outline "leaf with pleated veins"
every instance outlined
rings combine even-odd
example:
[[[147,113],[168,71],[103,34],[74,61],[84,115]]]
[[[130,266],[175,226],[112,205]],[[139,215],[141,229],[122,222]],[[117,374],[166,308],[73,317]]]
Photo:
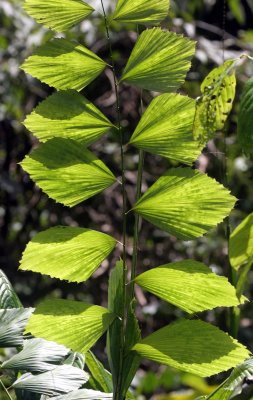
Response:
[[[59,90],[72,89],[79,91],[82,89],[95,79],[106,67],[106,63],[95,54],[83,46],[75,42],[72,42],[62,38],[57,38],[46,43],[36,50],[34,54],[27,59],[21,67],[25,72],[30,74],[41,81]]]
[[[82,21],[94,11],[92,7],[85,3],[81,0],[37,0],[26,0],[23,7],[27,13],[31,16],[36,19],[37,22],[42,24],[51,29],[61,32],[65,31],[69,29],[76,24]]]
[[[121,82],[126,82],[140,87],[144,89],[161,92],[171,92],[176,90],[184,81],[187,73],[191,65],[191,60],[195,51],[195,43],[184,37],[176,34],[172,32],[164,31],[159,28],[153,28],[142,32],[131,54],[122,76]]]
[[[20,308],[23,306],[22,305],[11,284],[6,276],[2,270],[0,270],[0,309]]]
[[[237,270],[246,262],[250,260],[253,262],[253,213],[251,213],[242,221],[232,233],[229,240],[229,252],[230,262],[233,268]]]
[[[114,248],[117,242],[115,239],[108,235],[95,231],[83,228],[58,226],[47,230],[36,235],[28,245],[24,251],[20,266],[20,270],[27,270],[51,276],[53,278],[58,278],[63,280],[67,280],[71,282],[79,282],[86,281],[92,275],[102,262],[111,252]]]
[[[29,173],[38,186],[52,198],[58,202],[71,207],[76,205],[102,191],[112,185],[117,180],[104,163],[96,158],[93,154],[84,147],[80,146],[80,143],[70,139],[53,138],[40,146],[24,159],[21,164],[24,170]]]
[[[225,123],[232,108],[236,89],[236,83],[235,70],[238,60],[228,60],[221,66],[211,71],[201,84],[201,97],[197,100],[193,134],[194,139],[199,142],[202,147],[208,140],[212,139],[216,131],[223,129]]]
[[[168,171],[152,185],[136,204],[132,209],[141,215],[145,219],[152,223],[161,229],[183,240],[190,240],[201,236],[220,222],[230,213],[235,203],[236,199],[230,194],[228,190],[211,178],[201,172],[187,168],[176,168]]]
[[[156,362],[204,377],[211,376],[234,367],[249,357],[249,351],[234,339],[216,327],[199,320],[184,320],[184,319],[169,325],[155,332],[135,345],[132,349],[142,356]]]
[[[249,155],[253,153],[253,78],[250,78],[246,84],[241,98],[239,114],[238,115],[238,136],[239,142],[244,152]]]
[[[40,141],[44,142],[55,137],[67,138],[76,140],[85,145],[89,145],[97,140],[106,132],[111,128],[115,128],[111,122],[88,100],[77,92],[72,90],[68,90],[55,93],[42,102],[25,120],[24,124]]]
[[[199,312],[223,306],[230,307],[239,305],[240,303],[236,295],[235,288],[228,282],[227,278],[215,275],[205,264],[192,260],[183,261],[167,264],[145,272],[137,277],[134,281],[145,289],[166,301],[180,308],[189,313]]]
[[[106,309],[102,307],[81,302],[66,300],[55,299],[43,301],[37,308],[35,312],[30,319],[26,328],[26,332],[38,337],[48,340],[51,340],[70,348],[74,351],[84,353],[91,348],[107,329],[114,319],[116,317]]]
[[[80,389],[80,390],[72,392],[66,395],[54,397],[50,399],[52,400],[101,400],[110,400],[114,397],[112,393],[105,393],[88,389]]]
[[[200,150],[197,142],[193,140],[192,133],[195,111],[195,101],[187,97],[176,94],[164,94],[155,98],[148,107],[131,138],[129,143],[136,147],[152,153],[157,154],[175,161],[182,162],[186,164],[192,164],[200,154]]]
[[[25,329],[27,322],[33,311],[33,308],[24,309],[26,308],[14,308],[12,309],[8,309],[0,310],[0,347],[14,347],[21,346],[24,340],[23,337],[23,333]]]
[[[149,0],[147,3],[147,0],[118,0],[115,11],[112,18],[115,20],[123,22],[130,22],[137,23],[150,24],[154,25],[158,24],[165,19],[168,14],[169,4],[169,0],[159,0],[161,1],[153,0]]]

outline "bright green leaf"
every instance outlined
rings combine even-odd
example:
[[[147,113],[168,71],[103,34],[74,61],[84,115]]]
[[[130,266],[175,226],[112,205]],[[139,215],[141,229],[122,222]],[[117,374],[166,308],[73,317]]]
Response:
[[[200,143],[201,147],[209,140],[213,138],[215,131],[223,129],[225,123],[232,108],[235,95],[236,85],[235,69],[237,61],[232,60],[228,60],[221,66],[211,71],[201,84],[201,90],[202,96],[197,101],[193,135],[194,139]]]
[[[41,145],[23,160],[21,164],[25,171],[29,173],[31,177],[48,196],[61,203],[71,207],[91,197],[112,185],[116,179],[111,172],[102,161],[98,160],[92,153],[75,141],[67,139],[54,138]]]
[[[140,36],[131,54],[122,76],[121,80],[148,90],[163,92],[171,92],[175,90],[184,82],[186,74],[191,65],[190,61],[195,52],[195,43],[182,36],[174,34],[173,32],[163,31],[159,28],[154,28],[149,30],[145,30]]]
[[[244,361],[249,356],[249,352],[245,347],[216,327],[199,320],[180,320],[153,333],[134,346],[132,350],[137,351],[141,356],[160,363],[188,372],[204,377],[213,375],[229,369]]]
[[[23,306],[22,305],[11,284],[6,276],[2,270],[0,270],[0,309],[20,308]]]
[[[24,122],[25,127],[32,132],[40,141],[44,142],[54,137],[58,137],[74,139],[87,146],[99,139],[108,129],[113,127],[113,125],[96,107],[83,96],[76,92],[71,90],[54,93],[44,101],[28,116]]]
[[[72,282],[81,282],[87,280],[98,267],[101,263],[111,252],[116,244],[116,240],[108,235],[92,230],[74,227],[55,227],[40,233],[35,236],[25,249],[20,265],[20,269],[36,272]]]
[[[84,19],[94,11],[92,7],[80,0],[26,0],[23,7],[29,15],[36,19],[37,22],[42,24],[51,29],[62,32],[67,30]]]
[[[230,262],[233,268],[237,270],[243,264],[253,257],[253,213],[252,213],[246,217],[232,233],[229,240],[229,252]]]
[[[192,133],[195,111],[195,101],[187,97],[176,94],[164,94],[155,98],[148,107],[131,138],[130,143],[136,147],[152,153],[160,155],[170,159],[188,164],[192,164],[200,154],[200,150],[197,142],[193,140]]]
[[[168,13],[169,5],[169,0],[159,0],[161,1],[153,0],[149,0],[147,3],[147,0],[118,0],[116,8],[112,18],[119,21],[124,22],[130,22],[148,24],[156,25],[164,19],[165,19]]]
[[[90,385],[92,389],[99,390],[109,393],[113,391],[112,377],[110,373],[106,370],[102,364],[95,356],[91,351],[88,351],[85,356],[86,358],[86,364],[88,368],[91,375],[89,381],[89,385]]]
[[[192,260],[183,261],[167,264],[147,271],[137,277],[134,281],[145,289],[166,301],[180,308],[189,313],[198,312],[211,309],[222,306],[230,307],[239,305],[240,303],[236,295],[235,288],[230,284],[226,278],[214,274],[205,264]]]
[[[37,307],[35,312],[30,319],[27,326],[26,331],[31,333],[35,336],[54,341],[76,351],[84,353],[92,346],[93,346],[100,337],[108,328],[115,316],[109,313],[107,309],[101,307],[80,302],[67,300],[54,299],[44,301]]]
[[[253,78],[250,78],[246,84],[241,98],[239,114],[238,115],[238,138],[242,148],[245,153],[249,155],[253,153]]]
[[[132,209],[161,229],[175,236],[180,239],[187,240],[193,239],[201,236],[220,222],[229,214],[234,205],[236,199],[221,185],[213,179],[198,171],[187,168],[176,168],[168,171],[151,186]]]
[[[38,48],[34,54],[27,59],[21,67],[25,72],[30,74],[34,77],[45,83],[58,89],[74,89],[79,91],[89,84],[91,82],[104,70],[106,63],[92,52],[80,44],[66,40],[67,39],[54,39]]]

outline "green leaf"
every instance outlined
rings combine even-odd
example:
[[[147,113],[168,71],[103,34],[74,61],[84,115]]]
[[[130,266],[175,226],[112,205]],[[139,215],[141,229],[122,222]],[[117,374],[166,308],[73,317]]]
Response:
[[[215,275],[205,264],[192,260],[183,261],[167,264],[145,272],[137,277],[134,281],[145,289],[166,301],[180,308],[189,313],[199,312],[223,306],[229,307],[239,305],[240,303],[236,295],[235,288],[228,282],[227,278]]]
[[[236,87],[235,67],[236,67],[237,60],[228,60],[221,66],[211,71],[201,84],[201,96],[197,101],[193,135],[194,139],[199,142],[202,147],[208,140],[212,139],[217,130],[222,130],[232,108],[235,95]]]
[[[165,19],[168,13],[169,5],[170,0],[160,0],[159,2],[156,0],[149,0],[148,2],[145,0],[118,0],[115,11],[112,18],[119,21],[124,22],[132,22],[137,23],[150,24],[154,25],[158,24]]]
[[[88,389],[80,389],[80,390],[72,392],[66,395],[54,397],[49,400],[98,400],[102,399],[108,400],[113,398],[113,394],[111,393],[104,393],[99,391],[95,391]]]
[[[42,339],[36,339],[24,340],[24,346],[22,350],[11,358],[3,363],[2,366],[3,369],[12,369],[20,371],[38,372],[42,372],[49,371],[55,368],[57,364],[61,363],[70,351],[67,347]]]
[[[110,128],[114,127],[112,123],[90,102],[84,97],[77,92],[70,90],[64,91],[56,92],[41,103],[39,105],[26,119],[24,123],[27,129],[31,131],[40,141],[44,142],[54,137],[74,139],[87,146],[95,142]]]
[[[6,276],[2,270],[0,270],[0,309],[5,309],[20,308],[23,306],[22,305],[11,284]]]
[[[176,161],[191,165],[197,158],[200,154],[200,150],[197,142],[193,140],[192,133],[195,111],[195,101],[187,97],[176,94],[165,94],[155,98],[148,107],[131,138],[130,143],[136,147],[152,153],[157,154]]]
[[[78,368],[73,367],[69,365],[62,365],[58,366],[52,370],[38,375],[33,375],[29,373],[22,375],[19,379],[14,382],[12,386],[16,389],[25,390],[29,391],[33,393],[38,393],[46,395],[51,396],[59,394],[64,394],[70,392],[79,388],[88,381],[89,377],[87,373],[83,371]]]
[[[113,391],[112,378],[111,374],[104,368],[102,364],[95,356],[90,350],[86,355],[86,364],[91,374],[91,376],[89,380],[89,383],[92,388],[92,389],[99,390],[109,393]]]
[[[46,300],[39,304],[35,312],[30,319],[27,326],[26,331],[31,333],[35,336],[54,341],[67,347],[75,351],[85,353],[89,348],[93,346],[96,342],[108,328],[115,317],[106,309],[101,307],[80,302],[67,300],[54,299],[52,300]]]
[[[89,84],[91,82],[103,71],[107,64],[100,58],[83,46],[75,42],[71,42],[65,39],[59,38],[46,43],[36,50],[34,54],[27,59],[21,67],[25,72],[30,74],[34,77],[45,83],[58,89],[74,89],[79,91]]]
[[[241,265],[250,260],[253,256],[253,213],[251,213],[242,221],[232,233],[229,240],[229,256],[231,265],[234,269],[238,270]]]
[[[253,77],[247,81],[241,98],[239,114],[238,115],[238,139],[241,146],[244,152],[249,155],[253,153]]]
[[[150,187],[133,208],[133,210],[141,215],[147,220],[163,230],[175,236],[180,239],[187,240],[193,239],[201,236],[220,222],[229,214],[234,205],[236,199],[221,185],[216,182],[215,180],[200,172],[189,168],[176,168],[168,171]]]
[[[235,366],[245,360],[249,355],[248,350],[234,339],[214,326],[199,320],[180,320],[153,333],[134,346],[132,350],[137,351],[141,356],[160,363],[188,372],[204,377],[207,377],[227,370]]]
[[[158,27],[142,32],[131,54],[122,76],[121,82],[126,82],[149,90],[163,92],[171,92],[177,89],[184,81],[187,72],[191,65],[190,61],[195,52],[195,43],[183,37],[172,32],[163,31]]]
[[[54,138],[41,145],[23,160],[21,164],[25,171],[29,173],[32,178],[45,193],[58,202],[71,207],[78,204],[100,192],[112,185],[116,179],[111,172],[102,161],[98,160],[93,154],[77,142],[70,139],[66,139]]]
[[[117,243],[115,239],[105,234],[92,230],[80,228],[59,226],[50,229],[36,235],[28,245],[24,251],[20,266],[20,270],[28,270],[48,275],[52,277],[73,282],[79,282],[86,281],[96,270],[102,262],[111,252]]]
[[[37,22],[42,24],[51,29],[62,32],[67,30],[84,19],[94,11],[92,7],[80,0],[40,0],[39,2],[36,0],[26,0],[23,7],[29,15],[36,19]]]
[[[0,310],[0,347],[15,347],[23,345],[23,333],[26,326],[27,322],[33,311],[32,307],[29,309],[19,308],[17,309],[12,309]]]

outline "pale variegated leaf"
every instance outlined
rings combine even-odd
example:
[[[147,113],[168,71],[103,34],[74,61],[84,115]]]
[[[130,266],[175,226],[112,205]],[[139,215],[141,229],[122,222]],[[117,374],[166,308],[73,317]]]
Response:
[[[237,270],[243,264],[251,259],[253,260],[253,213],[251,213],[240,223],[230,236],[229,243],[229,252],[230,262],[233,268]]]
[[[15,308],[9,309],[0,310],[0,347],[15,347],[23,345],[23,333],[25,329],[27,322],[33,311],[33,308]]]
[[[167,16],[170,2],[169,0],[159,0],[161,1],[153,0],[149,0],[147,3],[147,0],[118,0],[115,11],[112,18],[115,20],[123,22],[132,22],[137,23],[150,24],[154,25],[158,24]]]
[[[72,392],[66,395],[54,397],[50,399],[52,400],[101,400],[109,400],[113,398],[113,394],[111,393],[105,393],[88,389],[80,389],[80,390]]]
[[[22,305],[12,286],[7,277],[1,269],[0,272],[0,309],[22,308]]]

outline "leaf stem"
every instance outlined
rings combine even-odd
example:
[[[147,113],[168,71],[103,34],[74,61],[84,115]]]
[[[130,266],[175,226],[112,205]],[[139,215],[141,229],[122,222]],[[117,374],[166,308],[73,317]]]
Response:
[[[10,400],[14,400],[13,399],[9,392],[5,386],[1,379],[0,378],[0,383],[7,396]]]

